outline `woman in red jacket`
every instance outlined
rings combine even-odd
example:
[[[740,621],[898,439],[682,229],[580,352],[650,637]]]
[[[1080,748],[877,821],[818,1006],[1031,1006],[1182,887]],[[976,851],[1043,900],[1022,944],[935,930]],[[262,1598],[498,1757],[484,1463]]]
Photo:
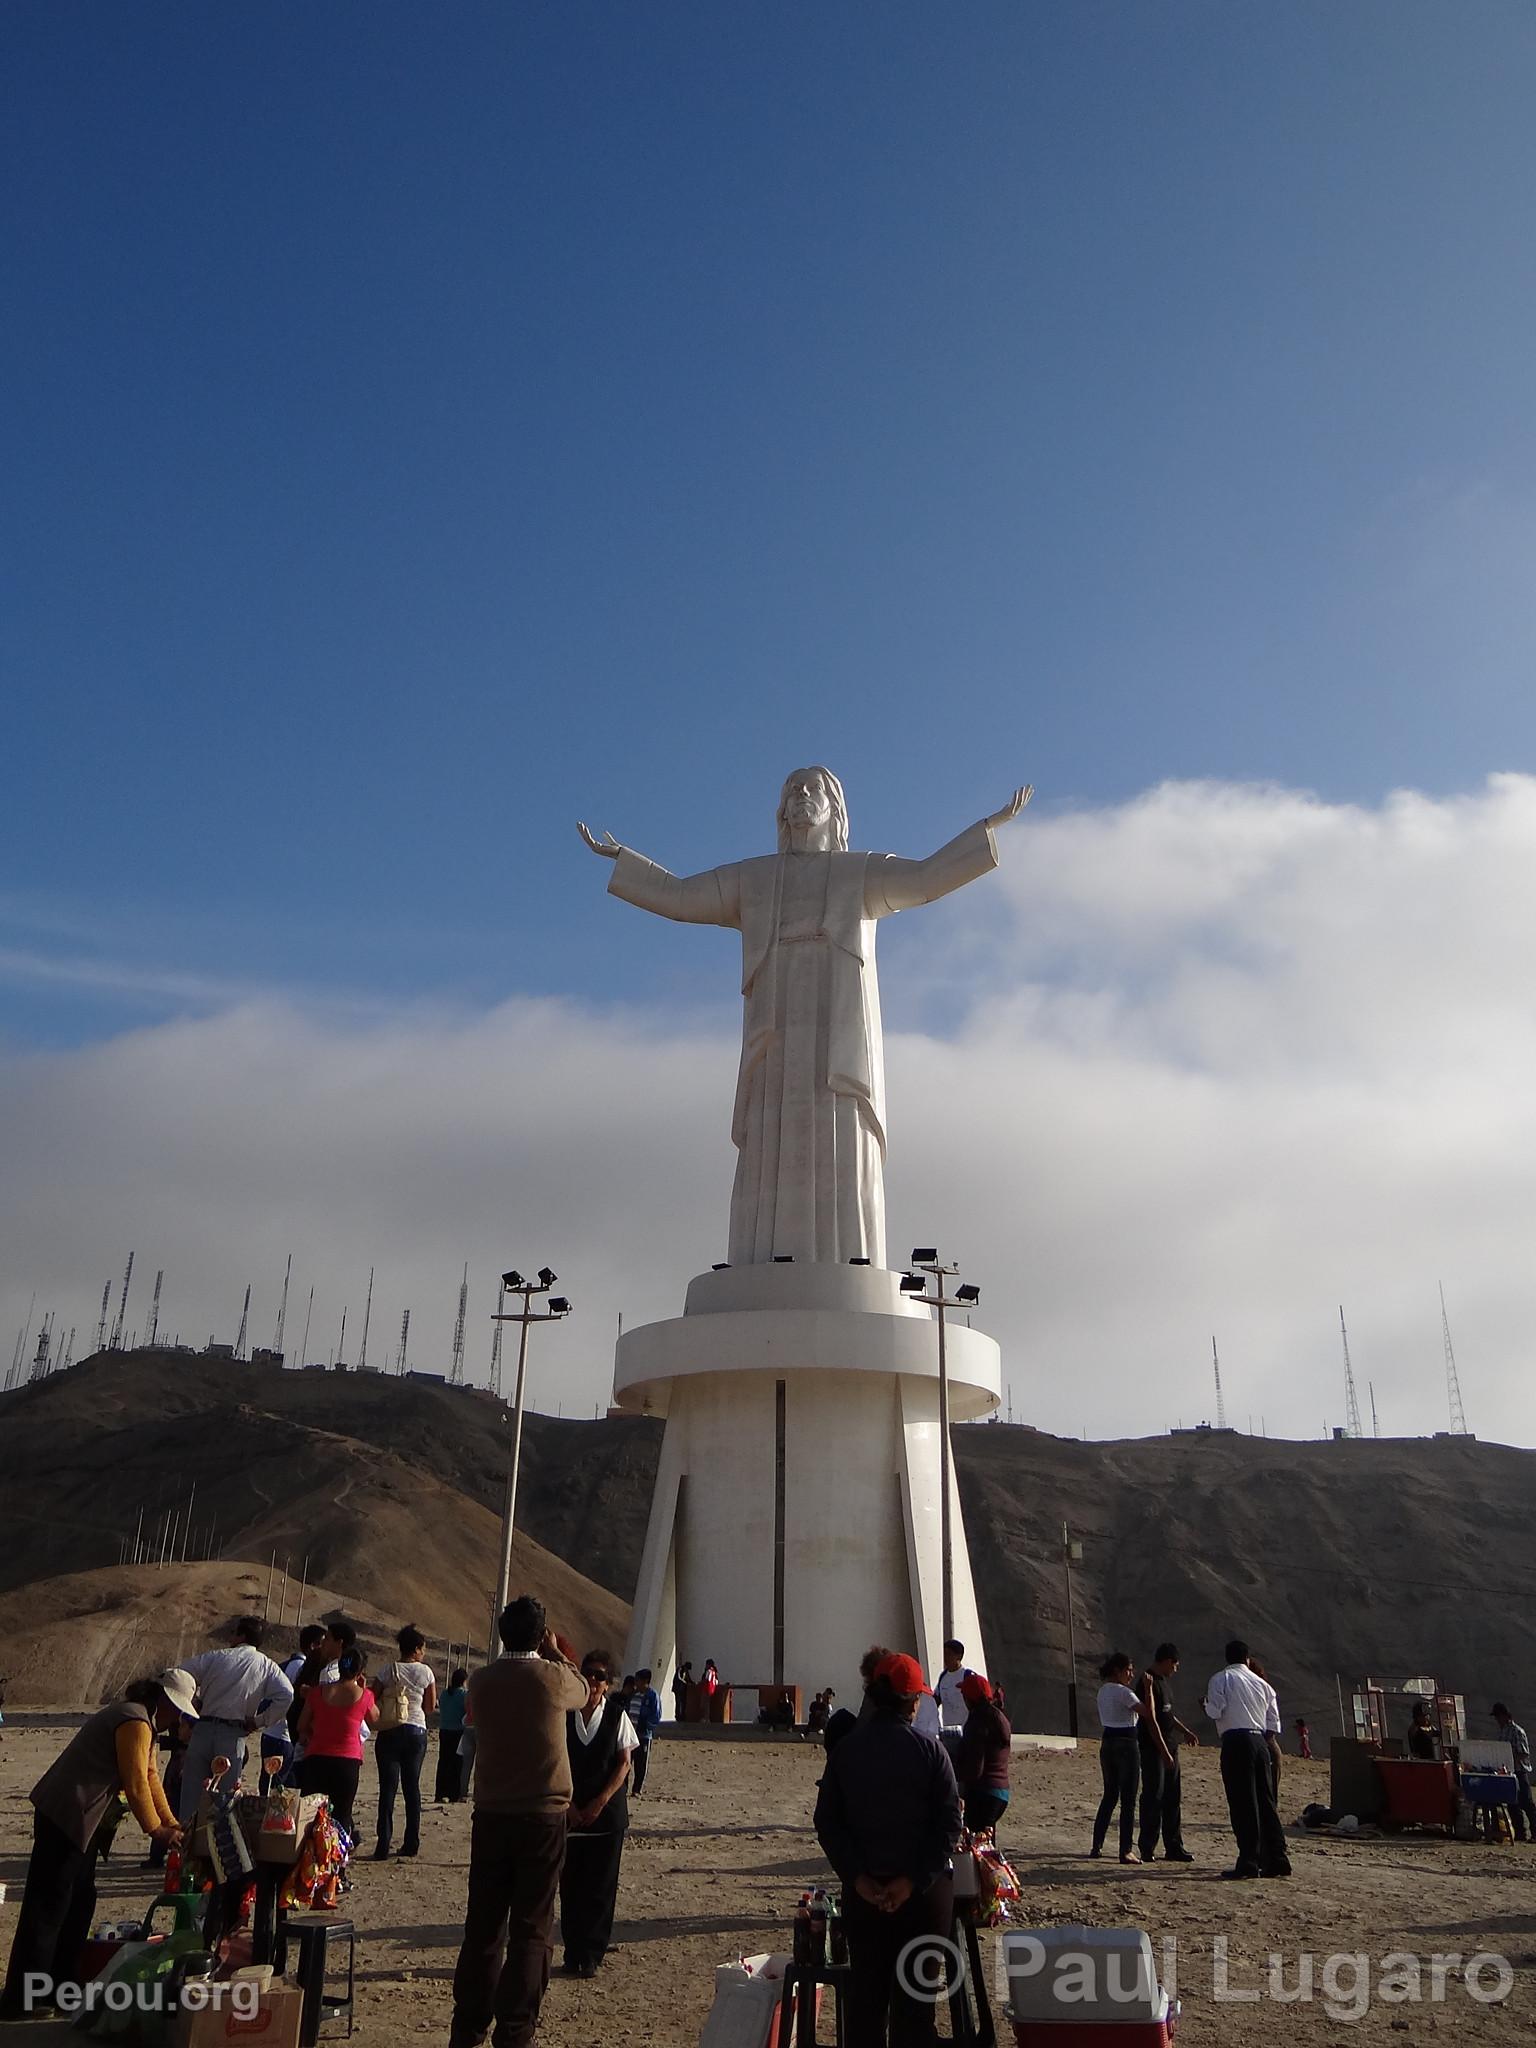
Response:
[[[298,1732],[304,1753],[298,1768],[301,1792],[327,1796],[335,1820],[354,1838],[353,1808],[361,1769],[363,1725],[375,1730],[379,1721],[378,1707],[364,1675],[362,1654],[354,1648],[344,1652],[339,1660],[339,1680],[316,1686],[305,1696]]]
[[[992,1688],[985,1676],[968,1672],[960,1689],[968,1710],[955,1758],[955,1772],[963,1796],[965,1826],[973,1833],[994,1829],[1008,1807],[1010,1795],[1011,1724],[993,1699]]]

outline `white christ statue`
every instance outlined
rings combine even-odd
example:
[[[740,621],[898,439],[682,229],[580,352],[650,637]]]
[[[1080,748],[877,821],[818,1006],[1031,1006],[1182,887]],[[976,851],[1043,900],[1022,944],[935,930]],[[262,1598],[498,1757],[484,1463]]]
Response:
[[[925,860],[849,851],[847,813],[841,783],[825,767],[810,767],[786,779],[777,811],[779,851],[679,878],[613,839],[578,826],[587,847],[615,863],[609,893],[670,919],[737,928],[742,932],[743,1041],[732,1127],[738,1160],[732,1197],[728,1258],[733,1266],[789,1257],[802,1262],[885,1264],[883,1173],[886,1144],[883,1047],[875,955],[876,920],[945,896],[997,866],[995,828],[1017,816],[1033,794],[1029,786]]]

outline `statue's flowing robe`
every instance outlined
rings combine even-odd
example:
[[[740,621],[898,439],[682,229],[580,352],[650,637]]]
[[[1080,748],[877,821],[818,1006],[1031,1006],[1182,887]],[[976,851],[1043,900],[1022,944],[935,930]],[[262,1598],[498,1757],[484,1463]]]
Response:
[[[856,1257],[885,1265],[883,1174],[885,1151],[884,1065],[875,953],[877,919],[943,897],[997,865],[992,828],[982,821],[925,860],[852,852],[788,853],[759,857],[680,878],[625,848],[615,862],[609,893],[671,919],[739,928],[742,934],[743,1043],[731,1132],[738,1150],[728,1257],[732,1265],[769,1262],[776,1257],[837,1264]]]

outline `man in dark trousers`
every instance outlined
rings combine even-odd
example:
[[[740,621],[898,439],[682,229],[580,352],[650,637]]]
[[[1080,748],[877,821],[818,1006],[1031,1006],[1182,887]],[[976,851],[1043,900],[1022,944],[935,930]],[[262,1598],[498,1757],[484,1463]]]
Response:
[[[1166,1761],[1148,1720],[1138,1724],[1141,1773],[1139,1848],[1143,1862],[1152,1861],[1161,1835],[1165,1861],[1188,1862],[1195,1860],[1182,1841],[1180,1741],[1198,1746],[1198,1737],[1175,1715],[1169,1683],[1179,1668],[1179,1650],[1172,1642],[1160,1643],[1150,1666],[1140,1676],[1139,1691],[1161,1732],[1170,1762]]]
[[[1532,1795],[1532,1754],[1526,1730],[1514,1719],[1504,1702],[1495,1702],[1491,1709],[1491,1713],[1503,1739],[1510,1743],[1512,1762],[1518,1788],[1516,1805],[1511,1815],[1516,1840],[1536,1839],[1536,1808]]]
[[[455,1972],[450,2048],[479,2048],[494,2022],[494,2048],[525,2048],[533,2042],[550,1971],[555,1905],[565,1853],[572,1784],[566,1739],[566,1716],[588,1700],[588,1684],[560,1651],[540,1601],[525,1595],[506,1607],[497,1624],[504,1654],[472,1675],[467,1692],[476,1735],[475,1792],[464,1937]]]
[[[1285,1833],[1278,1814],[1269,1737],[1278,1738],[1280,1722],[1277,1698],[1271,1685],[1250,1668],[1248,1646],[1239,1639],[1226,1644],[1226,1668],[1214,1675],[1206,1691],[1205,1710],[1221,1733],[1221,1769],[1237,1851],[1236,1867],[1220,1875],[1230,1879],[1291,1876]]]
[[[573,1789],[568,1822],[566,1859],[560,1885],[560,1919],[566,1972],[590,1979],[602,1963],[611,1939],[624,1839],[628,1826],[627,1781],[641,1742],[621,1696],[608,1694],[614,1668],[609,1654],[595,1649],[582,1658],[581,1673],[587,1688],[585,1704],[568,1715],[567,1742]]]
[[[638,1738],[638,1748],[633,1759],[633,1794],[637,1799],[642,1793],[646,1778],[652,1745],[663,1719],[662,1702],[653,1682],[653,1673],[649,1667],[643,1667],[635,1673],[636,1692],[626,1705]]]
[[[912,1725],[919,1699],[927,1692],[920,1665],[910,1655],[894,1654],[881,1658],[868,1685],[871,1716],[829,1751],[813,1820],[819,1840],[843,1887],[843,1915],[850,1960],[847,2048],[886,2048],[888,2023],[890,2048],[924,2048],[937,2041],[937,1996],[942,1996],[952,1964],[945,1950],[953,1920],[952,1854],[961,1836],[961,1803],[952,1765],[938,1739],[919,1734]],[[931,1955],[913,1947],[926,1941],[936,1945]]]

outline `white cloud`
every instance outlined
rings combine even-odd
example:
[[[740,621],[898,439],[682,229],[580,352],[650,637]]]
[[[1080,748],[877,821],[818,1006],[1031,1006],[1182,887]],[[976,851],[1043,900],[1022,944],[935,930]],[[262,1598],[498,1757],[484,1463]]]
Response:
[[[1003,878],[921,916],[947,920],[963,1020],[952,1038],[890,1030],[892,1249],[936,1238],[984,1288],[982,1320],[1003,1340],[1017,1417],[1097,1435],[1146,1432],[1210,1413],[1209,1336],[1218,1334],[1232,1418],[1299,1435],[1344,1419],[1336,1305],[1345,1303],[1363,1403],[1372,1380],[1387,1431],[1425,1432],[1446,1422],[1436,1282],[1447,1284],[1471,1426],[1485,1435],[1536,1442],[1536,1403],[1525,1368],[1535,1289],[1526,1245],[1536,1188],[1536,928],[1525,911],[1536,841],[1536,780],[1507,774],[1455,801],[1401,793],[1373,811],[1255,786],[1168,785],[1118,808],[1029,819],[1009,831]],[[414,1363],[446,1364],[461,1261],[471,1260],[471,1376],[485,1377],[494,1274],[504,1262],[555,1264],[578,1313],[536,1347],[535,1402],[579,1412],[606,1398],[614,1323],[675,1313],[687,1278],[720,1254],[732,1161],[727,1133],[735,1044],[691,1019],[519,1000],[484,1015],[424,1011],[373,1019],[261,999],[131,1033],[81,1050],[1,1059],[0,1312],[15,1331],[31,1290],[89,1337],[104,1280],[138,1251],[130,1324],[142,1322],[155,1267],[166,1266],[166,1320],[186,1338],[232,1337],[246,1280],[254,1281],[253,1336],[270,1339],[285,1253],[296,1253],[288,1337],[296,1350],[310,1280],[318,1285],[310,1356],[327,1357],[346,1300],[353,1356],[369,1265],[378,1267],[369,1358],[383,1362],[409,1303]],[[888,1020],[911,1013],[907,933],[886,949]]]

